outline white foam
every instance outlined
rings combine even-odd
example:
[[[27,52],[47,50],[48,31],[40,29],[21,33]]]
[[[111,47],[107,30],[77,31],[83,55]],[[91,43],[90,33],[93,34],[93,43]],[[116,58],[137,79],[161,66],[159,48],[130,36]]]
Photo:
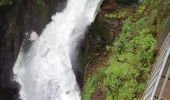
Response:
[[[39,38],[34,39],[35,41],[30,49],[28,53],[24,54],[22,47],[20,53],[14,68],[14,74],[16,74],[16,79],[21,85],[20,95],[22,100],[81,100],[80,91],[76,82],[75,76],[72,69],[71,58],[72,60],[77,51],[76,47],[78,42],[82,39],[86,29],[89,24],[93,22],[100,4],[101,0],[68,0],[67,6],[63,12],[57,13],[53,16],[52,15],[52,20],[46,27]]]

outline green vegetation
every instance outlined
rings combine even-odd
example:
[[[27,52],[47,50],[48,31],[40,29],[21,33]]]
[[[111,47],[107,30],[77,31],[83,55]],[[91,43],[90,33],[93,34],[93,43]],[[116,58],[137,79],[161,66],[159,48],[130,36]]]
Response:
[[[154,54],[158,37],[162,29],[164,23],[170,11],[170,0],[144,0],[143,4],[142,4],[133,11],[133,13],[129,13],[128,11],[123,11],[121,10],[117,12],[113,13],[106,13],[104,17],[111,20],[122,20],[123,24],[121,27],[121,30],[113,43],[109,48],[109,50],[111,46],[111,53],[109,61],[108,60],[107,65],[102,67],[102,70],[97,68],[94,74],[86,79],[83,94],[83,100],[90,100],[97,89],[99,87],[104,89],[104,95],[107,100],[127,100],[140,99],[143,92],[145,88],[149,75],[153,63],[155,58]],[[102,76],[98,76],[98,75],[102,73]]]
[[[12,5],[11,4],[13,3],[12,0],[0,0],[0,6]]]
[[[43,7],[45,6],[45,1],[43,0],[37,0],[37,5]]]
[[[151,67],[151,66],[153,59],[153,55],[156,44],[156,41],[150,33],[150,31],[147,25],[148,25],[147,18],[144,17],[140,19],[135,22],[131,23],[133,18],[129,17],[125,22],[125,23],[122,28],[122,30],[119,36],[114,43],[113,53],[113,57],[111,57],[106,69],[105,73],[106,77],[104,81],[104,85],[106,90],[107,90],[107,98],[112,96],[115,100],[131,100],[144,91],[146,81],[147,81]],[[111,100],[113,99],[109,99],[107,100]]]
[[[121,11],[123,12],[120,12],[116,13],[118,12],[112,13],[107,13],[105,16],[105,17],[110,18],[117,18],[121,19],[119,18],[123,19],[121,18],[126,18],[128,14],[126,11]]]
[[[91,100],[91,97],[95,90],[97,86],[97,82],[103,77],[104,74],[101,70],[99,73],[94,73],[93,77],[92,77],[86,80],[88,81],[85,83],[87,83],[85,87],[86,87],[85,91],[84,92],[86,93],[83,98],[85,98],[82,100]]]

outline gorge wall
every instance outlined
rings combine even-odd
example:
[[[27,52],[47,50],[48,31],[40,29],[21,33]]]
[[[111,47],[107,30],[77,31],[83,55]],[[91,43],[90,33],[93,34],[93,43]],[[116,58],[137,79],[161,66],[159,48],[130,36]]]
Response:
[[[16,0],[10,5],[0,6],[0,100],[18,100],[18,96],[19,86],[16,82],[13,81],[13,67],[18,55],[20,48],[22,42],[25,36],[25,33],[28,32],[28,34],[32,31],[36,31],[39,35],[45,26],[50,20],[53,13],[62,11],[65,8],[67,0],[46,0],[43,2],[39,3],[38,0]]]
[[[17,0],[10,5],[0,6],[0,100],[18,100],[18,92],[20,87],[17,83],[13,81],[13,72],[12,74],[13,67],[18,55],[21,44],[23,41],[24,37],[26,37],[25,33],[27,32],[29,35],[32,31],[36,31],[40,35],[41,31],[51,19],[51,17],[56,11],[60,12],[64,9],[67,3],[67,0],[44,0],[44,2],[40,2],[41,0]],[[124,19],[122,19],[125,17],[121,15],[122,18],[114,19],[106,19],[105,16],[106,13],[113,13],[117,12],[118,13],[128,5],[136,3],[138,4],[137,0],[133,0],[133,2],[128,2],[132,0],[126,0],[126,4],[121,0],[104,0],[101,10],[97,17],[95,21],[91,26],[86,33],[85,40],[79,45],[81,46],[79,56],[80,64],[76,64],[73,66],[82,66],[83,71],[85,80],[89,79],[92,80],[94,72],[101,68],[108,62],[108,55],[112,55],[110,48],[112,48],[112,44],[115,39],[119,34],[123,25]],[[169,13],[170,9],[166,4],[154,1],[152,2],[148,1],[151,2],[146,5],[146,7],[151,4],[154,9],[156,5],[157,7],[157,3],[160,4],[158,8],[155,13],[151,10],[147,10],[146,8],[141,8],[142,12],[139,13],[137,20],[142,16],[147,16],[153,17],[151,22],[152,25],[149,24],[152,28],[149,27],[152,35],[156,35],[158,37],[160,34],[161,28],[164,21],[167,17]],[[97,96],[104,100],[106,96],[106,92],[101,89],[100,87],[96,87],[94,91],[90,95],[92,100],[98,100]],[[85,84],[89,83],[83,82],[83,76],[80,69],[80,71],[75,71],[76,75],[77,81],[79,81],[80,86],[83,87],[83,83]],[[117,7],[116,5],[117,1],[120,1],[117,3],[125,4],[126,6]],[[133,13],[135,12],[129,6],[128,10]],[[99,85],[96,80],[93,85]],[[81,91],[85,91],[88,87],[84,86],[84,90]],[[168,2],[168,0],[163,0],[164,2]],[[85,93],[82,94],[87,97]],[[151,16],[150,13],[154,13]],[[85,99],[88,100],[90,99]]]

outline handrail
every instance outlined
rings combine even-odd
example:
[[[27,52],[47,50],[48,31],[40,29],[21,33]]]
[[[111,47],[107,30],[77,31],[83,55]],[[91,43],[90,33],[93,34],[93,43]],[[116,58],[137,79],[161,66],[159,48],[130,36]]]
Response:
[[[148,81],[146,90],[145,91],[143,95],[142,100],[153,100],[160,81],[161,77],[162,74],[164,69],[167,62],[168,57],[170,52],[170,33],[169,33],[164,42],[161,48],[157,59],[156,60],[155,65],[154,63],[153,69],[151,73],[151,75]],[[158,98],[161,98],[165,87],[166,85],[165,80],[162,88],[161,91],[161,93]],[[167,73],[168,74],[170,73],[170,72],[169,70]],[[168,75],[165,77],[167,78]],[[157,99],[160,100],[162,99]]]
[[[165,81],[164,79],[163,85],[161,89],[160,94],[158,98],[158,100],[161,100],[163,94],[168,80],[168,78],[170,74],[170,65],[166,74]]]

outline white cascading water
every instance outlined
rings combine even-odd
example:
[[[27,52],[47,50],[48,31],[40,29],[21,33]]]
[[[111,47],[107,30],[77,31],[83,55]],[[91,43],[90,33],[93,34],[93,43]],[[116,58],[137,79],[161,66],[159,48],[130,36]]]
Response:
[[[15,79],[21,84],[20,97],[23,100],[79,100],[81,99],[79,87],[78,87],[74,73],[73,73],[71,61],[72,57],[75,57],[77,51],[76,47],[79,41],[82,39],[87,27],[90,23],[94,21],[96,14],[98,9],[101,4],[102,0],[68,0],[67,6],[63,12],[57,13],[53,16],[52,15],[52,20],[46,27],[43,31],[41,36],[34,42],[28,52],[24,54],[23,47],[21,48],[20,53],[17,60],[13,70],[16,77]],[[39,16],[34,16],[37,17]]]

